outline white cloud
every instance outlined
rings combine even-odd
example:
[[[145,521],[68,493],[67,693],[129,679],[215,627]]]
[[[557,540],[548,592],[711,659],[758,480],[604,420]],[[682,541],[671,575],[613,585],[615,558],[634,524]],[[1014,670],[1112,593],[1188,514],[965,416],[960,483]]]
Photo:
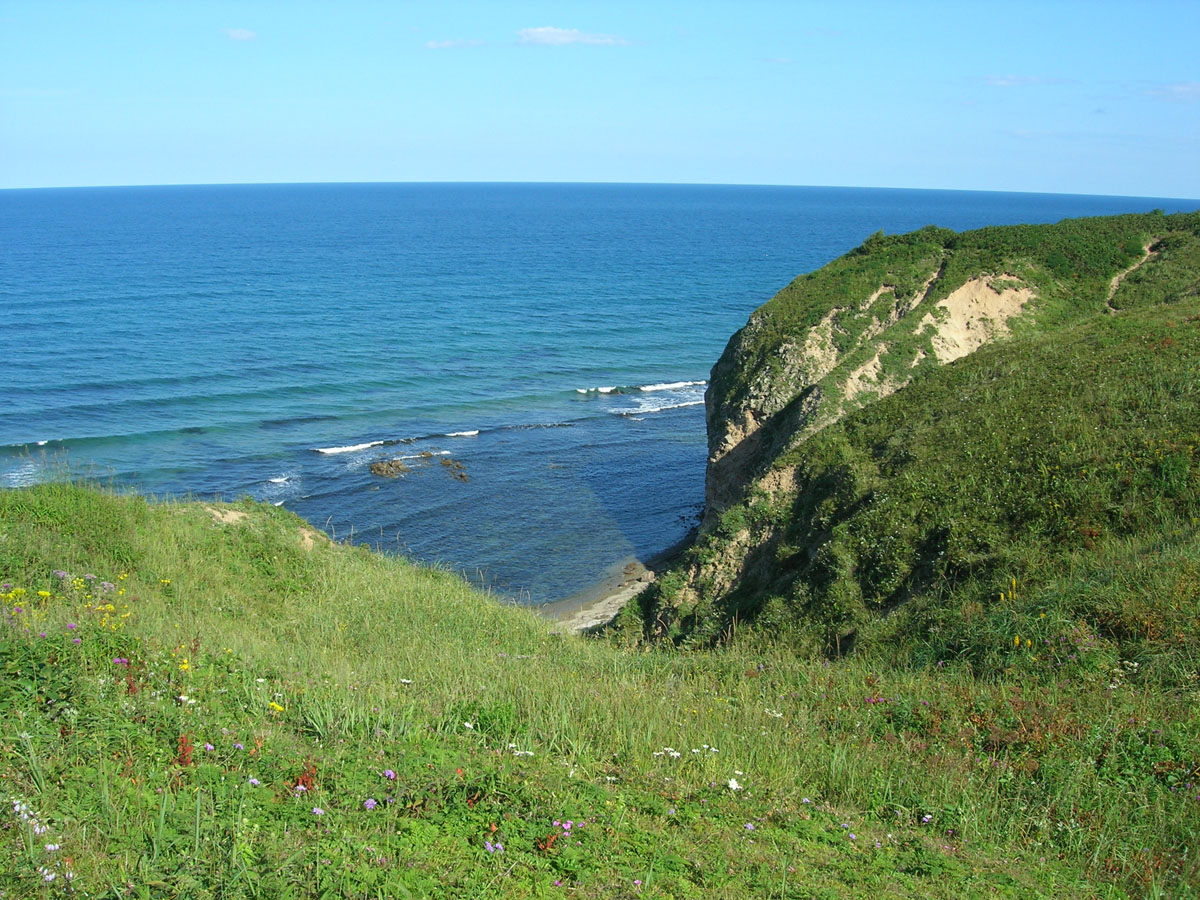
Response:
[[[985,80],[988,85],[996,87],[1006,87],[1023,86],[1044,83],[1044,79],[1037,76],[993,75],[987,76]]]
[[[991,75],[983,78],[984,83],[990,86],[1006,88],[1011,87],[1022,87],[1038,85],[1045,86],[1059,86],[1077,84],[1074,80],[1066,78],[1009,74],[1011,75]]]
[[[249,41],[257,38],[257,34],[250,30],[239,28],[229,28],[224,30],[228,38],[235,41]]]
[[[432,40],[425,43],[425,48],[434,50],[484,46],[485,42],[481,40],[450,40],[434,41]]]
[[[546,26],[542,27],[521,29],[518,33],[519,43],[525,45],[560,46],[575,44],[600,45],[609,46],[628,45],[629,41],[613,35],[584,33],[576,29],[566,29]]]
[[[1191,103],[1200,102],[1200,82],[1182,82],[1168,85],[1149,91],[1151,95],[1160,97],[1170,101]]]

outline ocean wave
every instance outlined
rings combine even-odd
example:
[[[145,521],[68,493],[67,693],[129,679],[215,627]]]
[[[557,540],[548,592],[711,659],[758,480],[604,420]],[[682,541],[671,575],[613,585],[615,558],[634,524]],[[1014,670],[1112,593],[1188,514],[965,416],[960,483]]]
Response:
[[[383,446],[386,442],[381,440],[346,446],[323,448],[315,448],[315,452],[328,455],[355,452],[364,450],[379,446]]]
[[[699,381],[684,381],[643,385],[637,389],[643,392],[653,392],[671,390],[678,390],[683,388],[707,385],[706,381],[701,380]]]
[[[586,388],[574,388],[576,393],[587,396],[610,395],[614,394],[619,395],[650,392],[675,391],[708,385],[706,380],[686,380],[684,381],[650,383],[637,385],[592,387]]]
[[[630,407],[622,407],[609,410],[611,414],[627,417],[638,417],[643,415],[671,410],[703,405],[705,401],[701,399],[691,399],[677,402],[668,402],[660,404],[648,403]]]
[[[469,430],[446,433],[442,436],[449,437],[460,437],[477,436],[481,432],[477,429],[475,430]]]

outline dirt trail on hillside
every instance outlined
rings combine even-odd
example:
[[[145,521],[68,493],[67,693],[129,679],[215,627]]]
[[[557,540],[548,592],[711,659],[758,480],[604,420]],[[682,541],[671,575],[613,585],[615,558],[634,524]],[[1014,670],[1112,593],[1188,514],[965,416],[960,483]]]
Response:
[[[1143,265],[1157,253],[1151,250],[1152,242],[1149,242],[1143,246],[1143,257],[1111,279],[1108,293],[1106,299],[1106,306],[1108,314],[1113,315],[1119,311],[1112,306],[1111,302],[1124,279]]]

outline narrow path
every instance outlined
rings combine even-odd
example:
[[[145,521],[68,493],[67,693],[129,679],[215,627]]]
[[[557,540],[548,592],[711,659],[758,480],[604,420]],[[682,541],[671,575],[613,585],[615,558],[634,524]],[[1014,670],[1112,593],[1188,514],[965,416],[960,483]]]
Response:
[[[1108,293],[1106,299],[1106,306],[1108,314],[1115,315],[1118,311],[1111,302],[1121,284],[1126,277],[1146,263],[1151,258],[1157,254],[1150,249],[1154,241],[1152,240],[1143,245],[1143,257],[1111,279]]]

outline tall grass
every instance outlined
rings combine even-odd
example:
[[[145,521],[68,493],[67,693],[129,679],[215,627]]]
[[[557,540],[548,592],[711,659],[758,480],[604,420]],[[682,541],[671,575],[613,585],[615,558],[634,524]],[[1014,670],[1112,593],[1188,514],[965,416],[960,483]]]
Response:
[[[0,579],[5,580],[0,705],[7,726],[0,744],[5,809],[0,881],[13,897],[72,889],[93,896],[727,896],[1013,896],[1194,896],[1200,793],[1195,777],[1196,696],[1162,693],[1132,670],[1113,688],[1109,646],[1075,637],[1078,658],[1050,671],[1024,660],[1008,676],[980,680],[964,664],[917,670],[854,657],[834,662],[803,656],[760,635],[711,652],[643,651],[553,633],[537,616],[481,596],[456,577],[325,541],[304,549],[303,522],[280,510],[239,502],[240,522],[221,523],[200,503],[151,503],[64,483],[0,494]],[[42,833],[12,809],[22,803]]]

